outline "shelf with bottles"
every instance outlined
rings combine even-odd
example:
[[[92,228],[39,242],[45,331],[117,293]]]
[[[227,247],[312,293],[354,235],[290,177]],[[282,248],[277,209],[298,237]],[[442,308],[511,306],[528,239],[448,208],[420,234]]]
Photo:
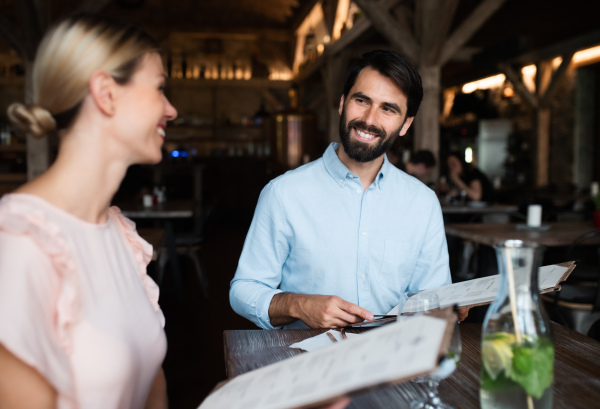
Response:
[[[269,157],[271,154],[271,146],[268,140],[227,140],[229,141],[220,140],[200,141],[189,140],[176,143],[173,142],[164,144],[165,154],[165,159],[170,162],[177,161],[185,162],[186,161],[192,161],[196,158],[205,157]]]

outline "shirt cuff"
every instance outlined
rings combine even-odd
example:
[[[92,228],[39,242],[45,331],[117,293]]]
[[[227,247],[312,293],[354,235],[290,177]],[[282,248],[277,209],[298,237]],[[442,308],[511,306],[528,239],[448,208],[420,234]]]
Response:
[[[283,292],[281,289],[277,289],[272,291],[261,298],[263,299],[262,304],[257,303],[256,310],[256,315],[258,320],[259,326],[265,329],[279,329],[283,327],[281,326],[275,327],[271,325],[269,314],[269,310],[272,299],[275,295]]]

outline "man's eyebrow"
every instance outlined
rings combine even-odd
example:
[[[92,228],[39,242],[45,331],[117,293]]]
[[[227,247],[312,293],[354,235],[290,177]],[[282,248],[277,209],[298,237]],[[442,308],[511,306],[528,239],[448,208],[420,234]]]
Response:
[[[401,114],[402,112],[400,108],[396,103],[391,103],[385,102],[381,104],[381,105],[385,106],[394,110]]]
[[[366,100],[371,101],[371,97],[370,99],[368,96],[361,92],[356,92],[349,97],[352,98],[358,98]]]
[[[391,102],[383,102],[381,105],[397,111],[400,115],[402,112],[398,104]],[[370,97],[361,92],[356,92],[350,96],[351,100],[353,98],[359,98],[370,102],[372,101]]]

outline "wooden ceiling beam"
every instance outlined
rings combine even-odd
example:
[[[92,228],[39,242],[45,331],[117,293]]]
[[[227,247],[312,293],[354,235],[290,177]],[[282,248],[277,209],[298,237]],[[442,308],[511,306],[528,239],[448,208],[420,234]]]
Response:
[[[515,58],[511,59],[511,62],[521,65],[528,65],[537,62],[537,61],[550,59],[558,56],[567,55],[574,52],[600,44],[600,29],[592,32],[569,39],[561,42],[555,43],[550,46],[537,50],[525,53]]]
[[[381,2],[373,0],[354,0],[354,1],[374,25],[374,28],[381,33],[392,46],[400,51],[413,61],[417,61],[420,53],[420,47],[409,27],[398,24],[398,22],[389,12],[389,8],[384,7]]]
[[[444,44],[440,58],[439,64],[443,65],[450,60],[453,55],[463,46],[464,46],[473,35],[507,0],[483,0],[475,9],[460,25],[451,35]]]
[[[325,23],[327,30],[328,35],[332,38],[335,21],[339,0],[325,0],[322,4],[324,16]]]
[[[510,64],[506,63],[500,63],[499,66],[500,69],[514,86],[515,90],[530,107],[534,109],[538,109],[538,102],[537,98],[525,85],[520,75]]]
[[[561,64],[552,76],[552,78],[540,100],[539,105],[543,107],[548,106],[558,87],[559,82],[563,77],[567,70],[571,62],[573,57],[573,52],[562,57],[563,58]]]

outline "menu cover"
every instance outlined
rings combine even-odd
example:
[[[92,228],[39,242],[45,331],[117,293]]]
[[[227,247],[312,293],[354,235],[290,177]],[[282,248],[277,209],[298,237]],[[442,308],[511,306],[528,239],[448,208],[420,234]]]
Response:
[[[493,301],[500,285],[500,279],[499,275],[489,276],[425,290],[419,293],[433,292],[438,295],[439,303],[442,308],[452,305],[456,305],[460,307],[472,307],[489,304]],[[575,267],[575,261],[539,267],[538,276],[539,289],[541,293],[550,292],[561,289],[560,284],[566,280]],[[413,312],[413,307],[409,296],[403,308],[402,313],[409,313]],[[389,314],[397,314],[397,308],[396,311],[392,310]]]
[[[447,353],[456,317],[451,308],[445,308],[431,315],[422,315],[365,332],[358,337],[335,343],[312,352],[298,355],[286,360],[237,376],[208,396],[199,408],[204,409],[218,408],[243,409],[249,408],[276,409],[298,408],[330,403],[344,396],[383,385],[403,382],[433,372],[438,366],[439,358]]]

